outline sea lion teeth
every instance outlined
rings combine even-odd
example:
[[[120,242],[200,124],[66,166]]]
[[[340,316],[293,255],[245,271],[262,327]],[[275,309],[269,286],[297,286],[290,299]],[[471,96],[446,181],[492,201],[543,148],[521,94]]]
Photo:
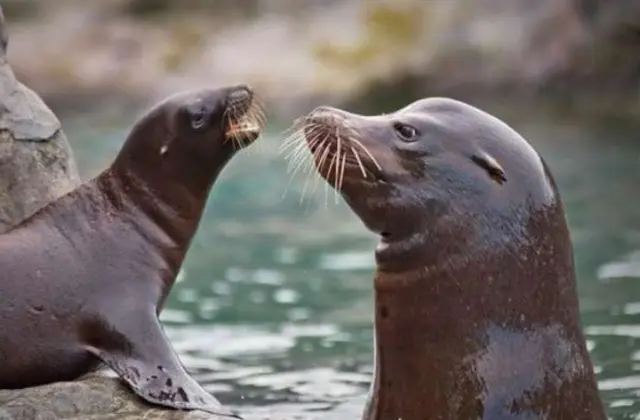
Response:
[[[229,123],[229,128],[226,133],[227,138],[231,137],[235,137],[241,134],[254,134],[260,132],[261,128],[259,124],[255,121],[247,117],[244,117],[237,121]]]

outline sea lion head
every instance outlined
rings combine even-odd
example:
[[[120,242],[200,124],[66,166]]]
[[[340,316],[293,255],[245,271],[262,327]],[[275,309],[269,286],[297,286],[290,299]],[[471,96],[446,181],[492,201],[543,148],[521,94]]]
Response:
[[[160,190],[170,189],[174,186],[190,189],[195,193],[207,193],[218,174],[236,152],[254,142],[259,137],[265,122],[264,115],[251,87],[244,85],[201,89],[178,93],[160,102],[138,119],[126,140],[113,166],[118,173],[128,173]]]
[[[555,186],[541,158],[524,139],[503,122],[487,113],[467,104],[447,98],[429,98],[416,101],[401,109],[385,115],[365,116],[326,106],[316,108],[303,119],[303,132],[317,170],[326,181],[340,192],[348,204],[370,230],[380,235],[381,239],[377,252],[378,266],[391,269],[394,261],[402,260],[401,269],[413,269],[411,250],[417,252],[415,265],[434,263],[426,260],[448,257],[457,249],[470,252],[470,243],[477,242],[477,247],[491,247],[490,243],[520,238],[514,224],[505,220],[526,222],[526,217],[555,202]]]

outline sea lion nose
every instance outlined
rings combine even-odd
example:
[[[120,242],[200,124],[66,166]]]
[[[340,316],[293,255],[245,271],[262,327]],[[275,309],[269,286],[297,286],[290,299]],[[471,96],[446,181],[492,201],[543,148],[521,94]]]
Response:
[[[249,100],[252,96],[253,91],[249,86],[245,85],[238,85],[232,88],[228,96],[229,103],[241,103]]]

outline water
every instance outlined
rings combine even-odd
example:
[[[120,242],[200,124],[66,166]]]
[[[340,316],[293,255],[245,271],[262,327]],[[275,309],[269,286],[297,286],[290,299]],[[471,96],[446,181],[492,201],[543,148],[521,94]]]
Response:
[[[332,418],[350,420],[359,418],[369,385],[372,368],[372,283],[374,238],[340,200],[336,205],[331,194],[325,199],[323,182],[317,181],[316,191],[307,191],[308,199],[300,204],[304,177],[297,177],[288,189],[289,177],[276,149],[281,140],[275,129],[228,165],[209,200],[206,214],[162,318],[170,337],[184,362],[202,384],[224,402],[240,408],[249,418],[292,419]],[[582,315],[603,398],[612,419],[640,419],[640,215],[637,191],[640,174],[640,123],[560,120],[529,110],[518,113],[495,110],[497,114],[525,135],[547,160],[557,178],[570,223],[575,250]],[[115,124],[85,119],[65,122],[83,176],[87,178],[103,168],[117,152],[130,121]]]

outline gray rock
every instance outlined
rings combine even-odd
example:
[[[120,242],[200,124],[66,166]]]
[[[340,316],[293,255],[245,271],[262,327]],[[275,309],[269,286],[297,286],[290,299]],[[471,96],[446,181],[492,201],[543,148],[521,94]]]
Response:
[[[58,119],[37,94],[16,79],[6,57],[8,38],[4,17],[0,8],[0,233],[4,232],[12,226],[30,215],[43,205],[64,194],[80,184],[80,179],[72,152]]]
[[[76,381],[58,383],[14,391],[0,391],[0,420],[113,420],[117,419],[128,420],[140,419],[153,420],[210,420],[218,417],[199,412],[189,412],[159,409],[148,405],[143,401],[135,396],[117,380],[102,374],[97,374],[88,375]]]
[[[6,58],[7,34],[4,17],[0,6],[0,233],[4,232],[46,204],[78,186],[81,182],[72,152],[58,119],[37,94],[16,80]],[[88,375],[75,381],[58,383],[18,390],[0,390],[0,420],[101,420],[124,419],[171,420],[213,420],[219,417],[203,413],[168,410],[148,405],[112,376],[97,373]]]

